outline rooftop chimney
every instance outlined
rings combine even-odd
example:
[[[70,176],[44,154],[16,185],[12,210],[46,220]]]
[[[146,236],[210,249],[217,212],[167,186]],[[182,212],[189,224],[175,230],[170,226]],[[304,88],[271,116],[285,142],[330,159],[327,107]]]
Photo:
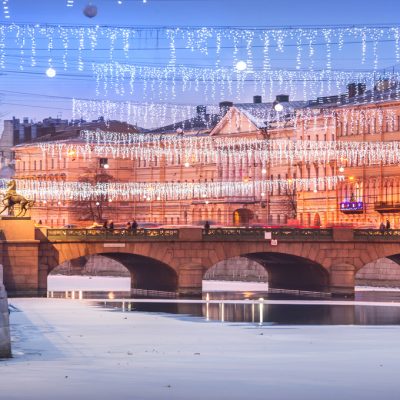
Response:
[[[253,96],[253,102],[254,104],[258,104],[262,103],[262,96],[260,95],[257,95]]]
[[[228,101],[224,101],[219,103],[220,115],[222,117],[226,114],[233,105],[233,102]]]
[[[197,117],[200,118],[205,119],[206,117],[206,106],[202,105],[198,105],[196,108],[197,113]]]
[[[289,102],[289,95],[279,94],[281,95],[276,95],[276,102],[280,103],[285,102]]]

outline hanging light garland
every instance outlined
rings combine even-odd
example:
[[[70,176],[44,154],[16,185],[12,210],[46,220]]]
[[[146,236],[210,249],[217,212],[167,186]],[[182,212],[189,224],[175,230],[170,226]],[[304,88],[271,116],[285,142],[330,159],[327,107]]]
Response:
[[[292,98],[298,98],[302,95],[306,100],[331,93],[331,89],[327,88],[326,81],[336,88],[336,94],[345,91],[348,84],[354,82],[362,83],[367,87],[373,87],[377,79],[377,71],[350,71],[326,69],[301,70],[279,69],[254,69],[250,72],[244,69],[221,67],[193,67],[182,65],[150,66],[140,65],[129,65],[116,62],[104,64],[92,64],[93,73],[96,80],[96,96],[106,96],[112,93],[123,96],[127,94],[134,95],[140,90],[137,83],[142,82],[146,90],[139,94],[146,99],[152,99],[167,100],[176,97],[177,93],[182,93],[193,90],[198,92],[200,87],[205,95],[205,101],[214,101],[223,97],[240,98],[246,92],[244,82],[252,83],[254,93],[260,93],[265,92],[270,84],[275,85],[275,90],[279,92],[285,91]],[[386,70],[379,73],[379,79],[395,82],[400,79],[400,71]],[[234,91],[234,86],[237,81],[242,82]],[[298,83],[302,81],[302,91],[300,94]]]
[[[190,120],[196,117],[200,118],[205,128],[212,128],[212,121],[207,119],[205,115],[198,116],[196,106],[170,103],[155,103],[147,102],[139,103],[126,101],[122,102],[106,100],[91,100],[73,99],[72,104],[72,116],[73,120],[97,120],[101,115],[107,121],[115,120],[128,122],[126,123],[137,126],[145,126],[148,128],[153,128],[176,123],[180,121]],[[208,112],[212,114],[219,114],[220,111],[218,106],[207,106]],[[191,122],[188,122],[188,126],[190,130]]]
[[[322,141],[293,140],[265,140],[246,138],[224,138],[205,136],[204,137],[172,135],[131,134],[94,131],[81,131],[82,143],[60,142],[46,142],[38,144],[44,157],[62,157],[71,154],[86,159],[92,157],[130,159],[138,159],[152,162],[163,157],[170,163],[190,164],[205,163],[225,163],[229,161],[237,164],[242,162],[253,163],[264,166],[303,163],[309,163],[328,164],[332,162],[338,162],[342,165],[375,165],[380,164],[387,165],[400,164],[400,142],[395,141],[389,142]]]
[[[344,176],[329,176],[317,178],[303,179],[298,178],[294,179],[256,180],[252,181],[234,182],[169,183],[143,183],[139,182],[97,183],[95,185],[85,182],[43,181],[37,180],[17,180],[17,188],[25,197],[45,201],[64,201],[73,200],[77,201],[100,200],[109,201],[107,200],[138,201],[146,200],[159,201],[172,200],[213,199],[235,197],[257,197],[261,199],[267,194],[278,191],[283,194],[290,193],[294,190],[300,191],[305,190],[318,190],[326,187],[333,189],[338,182],[344,181]],[[8,181],[0,178],[0,189],[5,189]]]
[[[9,7],[9,3],[8,0],[2,0],[3,6],[3,15],[5,19],[9,19],[10,17]]]
[[[317,103],[311,107],[305,102],[297,102],[297,109],[289,103],[285,107],[284,112],[277,112],[268,102],[261,107],[257,107],[252,104],[238,104],[234,106],[247,115],[247,129],[252,131],[254,122],[259,128],[274,129],[293,127],[295,129],[301,125],[305,129],[318,127],[321,120],[323,121],[323,133],[327,133],[336,122],[341,122],[346,128],[346,135],[353,135],[361,133],[381,133],[384,125],[391,129],[398,125],[398,112],[395,108],[369,107],[364,104],[352,104],[352,107],[341,108],[335,107],[325,107]],[[128,122],[128,124],[145,127],[149,129],[167,125],[173,130],[175,124],[180,124],[185,121],[185,130],[196,129],[195,122],[201,122],[204,129],[211,129],[215,123],[215,118],[208,118],[205,113],[198,113],[196,106],[184,104],[145,102],[141,103],[126,101],[94,100],[72,99],[72,110],[73,120],[96,120],[101,116],[107,121],[115,120]],[[391,101],[400,96],[400,83],[393,92],[378,93],[374,101]],[[229,127],[235,132],[237,123],[237,115],[231,110],[224,117]],[[222,116],[220,106],[212,105],[204,105],[209,115]],[[246,118],[240,122],[246,126]]]
[[[279,54],[295,49],[295,64],[291,67],[297,70],[305,67],[312,71],[309,61],[316,62],[317,50],[322,47],[325,56],[324,69],[330,72],[333,68],[333,50],[342,51],[345,45],[358,43],[360,47],[360,63],[365,65],[367,61],[368,44],[372,43],[372,69],[377,70],[379,63],[379,42],[384,41],[392,41],[396,63],[400,63],[400,27],[396,25],[342,26],[255,28],[215,27],[152,27],[74,26],[68,26],[52,24],[1,24],[0,29],[2,33],[0,40],[0,46],[6,56],[6,45],[20,38],[24,38],[23,52],[32,54],[32,62],[36,64],[35,46],[31,40],[32,36],[35,42],[43,39],[48,42],[59,43],[65,52],[64,63],[68,63],[67,59],[76,55],[76,50],[78,46],[78,58],[85,68],[86,62],[81,59],[83,49],[96,50],[100,43],[110,49],[107,61],[112,62],[117,50],[121,49],[125,58],[129,59],[129,49],[139,48],[135,43],[145,37],[147,42],[153,40],[155,45],[161,40],[165,40],[170,52],[170,65],[174,67],[179,58],[179,50],[183,49],[206,56],[212,54],[216,58],[219,65],[222,48],[231,50],[232,66],[242,65],[246,64],[245,71],[252,71],[254,67],[254,49],[260,49],[263,54],[262,68],[265,72],[271,67],[273,60],[271,48],[275,49],[279,60]],[[4,15],[8,9],[8,0],[3,0]],[[303,54],[305,46],[308,48],[307,57]],[[74,1],[68,1],[66,6],[72,6]],[[94,15],[94,5],[89,17]],[[63,42],[65,37],[69,38],[68,43]]]

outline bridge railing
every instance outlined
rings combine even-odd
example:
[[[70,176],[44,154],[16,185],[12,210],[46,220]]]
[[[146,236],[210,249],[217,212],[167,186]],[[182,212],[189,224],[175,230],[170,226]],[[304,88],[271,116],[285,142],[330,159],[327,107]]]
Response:
[[[264,228],[211,228],[207,230],[203,228],[203,240],[244,240],[267,239],[269,235],[265,235],[270,232],[271,239],[274,239],[288,241],[299,241],[297,240],[306,241],[328,241],[333,240],[333,233],[332,229],[310,229],[288,228],[278,228],[274,229]]]
[[[400,241],[400,229],[393,229],[382,231],[378,229],[354,229],[354,240],[367,241]]]
[[[179,229],[169,229],[159,228],[155,229],[147,228],[145,229],[138,229],[134,231],[123,229],[115,229],[111,230],[99,229],[47,229],[47,238],[50,240],[76,240],[80,241],[93,240],[111,240],[136,241],[141,240],[145,241],[150,240],[164,240],[179,239]]]

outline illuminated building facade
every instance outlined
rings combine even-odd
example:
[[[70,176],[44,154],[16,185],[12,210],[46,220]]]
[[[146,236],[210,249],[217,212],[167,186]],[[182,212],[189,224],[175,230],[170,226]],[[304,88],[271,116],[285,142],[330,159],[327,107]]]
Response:
[[[222,182],[251,182],[265,179],[272,180],[310,179],[345,175],[345,180],[335,186],[326,181],[306,190],[290,190],[278,187],[269,192],[254,190],[251,196],[233,196],[217,198],[195,198],[188,200],[159,200],[152,198],[141,198],[135,201],[95,201],[79,202],[61,201],[45,203],[39,198],[31,216],[36,220],[50,226],[77,225],[86,227],[94,221],[110,220],[122,224],[135,218],[139,222],[151,222],[169,225],[203,224],[207,219],[212,225],[237,226],[249,225],[258,226],[269,225],[328,226],[332,224],[350,224],[376,226],[383,220],[389,219],[392,227],[400,226],[400,173],[398,165],[358,165],[354,160],[342,159],[325,163],[298,163],[262,164],[247,158],[222,158],[217,162],[184,162],[176,158],[168,160],[155,157],[151,162],[141,158],[130,159],[93,157],[85,160],[72,154],[59,157],[44,156],[36,142],[15,147],[16,159],[16,179],[27,179],[92,182],[144,182],[155,183],[172,182],[177,183]],[[314,104],[291,101],[285,95],[276,98],[283,108],[279,117],[273,103],[262,103],[260,96],[255,96],[253,103],[241,104],[221,103],[224,107],[219,115],[208,115],[203,107],[197,109],[198,114],[194,119],[202,120],[205,124],[176,124],[150,132],[149,135],[180,134],[184,137],[203,136],[230,138],[248,138],[278,140],[328,142],[350,141],[387,142],[398,140],[400,121],[400,103],[392,99],[390,91],[375,93],[368,103],[363,105],[357,96],[341,105],[338,98],[325,98]],[[104,129],[124,132],[123,124],[112,123]],[[265,122],[267,113],[271,122],[271,113],[277,113],[278,123]],[[75,143],[82,139],[67,136],[58,138],[68,142]],[[127,131],[135,132],[132,127]]]

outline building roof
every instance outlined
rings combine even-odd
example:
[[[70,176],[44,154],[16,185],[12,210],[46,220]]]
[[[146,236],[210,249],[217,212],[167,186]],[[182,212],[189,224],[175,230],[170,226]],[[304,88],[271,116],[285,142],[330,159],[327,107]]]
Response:
[[[176,133],[178,129],[182,129],[183,131],[187,131],[199,133],[210,130],[218,123],[221,118],[221,114],[206,114],[198,113],[195,117],[181,121],[168,125],[161,127],[148,131],[150,133]]]
[[[84,130],[99,130],[116,132],[129,133],[139,133],[141,130],[137,127],[129,124],[125,122],[115,121],[110,121],[98,120],[100,121],[83,122],[79,123],[75,123],[66,127],[62,127],[58,131],[57,129],[55,133],[38,137],[29,142],[28,144],[43,142],[56,141],[61,141],[78,138],[81,131]]]
[[[307,102],[303,101],[291,101],[287,102],[280,102],[283,107],[283,111],[279,112],[275,111],[273,102],[265,103],[243,103],[235,104],[234,107],[244,114],[256,127],[260,129],[264,128],[268,128],[273,121],[281,121],[287,119],[292,118],[295,111],[299,109],[303,108],[307,106]]]

